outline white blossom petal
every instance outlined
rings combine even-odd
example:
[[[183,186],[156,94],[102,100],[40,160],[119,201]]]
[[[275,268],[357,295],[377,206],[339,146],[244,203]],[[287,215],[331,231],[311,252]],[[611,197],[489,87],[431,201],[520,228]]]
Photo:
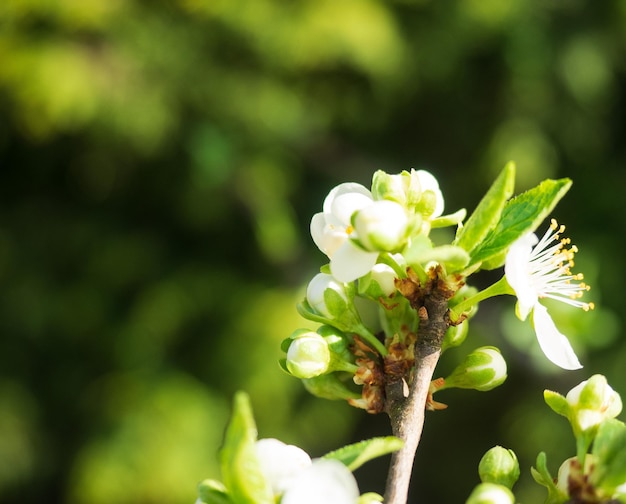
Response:
[[[422,191],[431,191],[435,194],[436,200],[435,208],[430,218],[433,219],[443,214],[444,208],[444,199],[437,180],[431,173],[425,170],[418,170],[414,172],[418,179]]]
[[[331,274],[340,282],[350,282],[367,274],[373,267],[376,263],[378,256],[378,252],[369,252],[362,249],[348,240],[338,248],[332,257],[330,263]]]
[[[351,218],[354,213],[355,212],[373,204],[373,200],[369,197],[360,193],[348,193],[346,194],[341,194],[334,198],[331,208],[331,212],[343,225],[347,227],[351,225]]]
[[[529,273],[529,264],[532,248],[538,241],[537,235],[530,233],[519,238],[510,248],[507,254],[505,264],[505,275],[508,283],[515,292],[518,299],[518,315],[521,320],[525,320],[530,312],[538,301],[538,294],[531,282],[531,277]]]
[[[538,341],[543,352],[550,361],[564,369],[572,370],[582,368],[582,367],[567,338],[559,332],[555,325],[546,308],[537,302],[532,313],[532,319]]]
[[[262,473],[270,484],[275,495],[279,495],[286,491],[293,483],[300,473],[310,467],[312,463],[311,459],[307,453],[299,447],[292,445],[288,445],[276,439],[270,438],[261,439],[256,442],[256,451]]]
[[[318,459],[308,468],[298,474],[284,494],[280,504],[356,504],[359,497],[359,490],[355,479],[351,472],[341,462],[334,460]]]
[[[334,200],[339,196],[352,193],[360,194],[366,196],[371,200],[373,200],[371,193],[367,188],[360,184],[349,182],[347,183],[343,183],[338,185],[331,190],[325,199],[323,205],[323,211],[327,214],[332,214],[332,208]]]

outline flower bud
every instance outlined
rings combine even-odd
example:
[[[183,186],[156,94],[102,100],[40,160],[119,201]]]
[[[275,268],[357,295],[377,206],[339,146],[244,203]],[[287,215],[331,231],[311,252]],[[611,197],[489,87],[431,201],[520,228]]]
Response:
[[[602,421],[609,418],[614,418],[622,411],[622,402],[619,394],[612,389],[608,384],[606,378],[602,375],[596,374],[589,379],[581,383],[568,392],[566,399],[570,407],[569,418],[575,433],[591,431],[597,428]]]
[[[360,243],[364,248],[370,251],[394,251],[404,244],[407,236],[408,218],[405,209],[398,203],[387,200],[374,201],[374,202],[358,211],[353,215],[352,222]]]
[[[337,281],[332,275],[324,273],[319,273],[312,279],[308,285],[306,295],[307,300],[310,306],[323,316],[331,319],[340,317],[346,309],[349,299],[346,285]]]
[[[467,336],[469,329],[468,321],[465,320],[459,324],[449,327],[445,334],[442,344],[441,352],[444,352],[450,348],[456,347],[462,344],[465,340]]]
[[[331,356],[328,343],[323,337],[315,332],[310,331],[299,334],[293,338],[287,351],[286,366],[289,372],[294,376],[300,378],[310,378],[325,373],[328,369],[331,360]]]
[[[410,173],[403,170],[400,174],[390,175],[379,169],[374,175],[372,182],[372,194],[375,200],[388,200],[397,202],[412,212],[415,206],[419,201],[421,196],[421,187],[419,179],[414,169]]]
[[[514,504],[515,500],[513,493],[506,487],[502,485],[491,483],[482,483],[477,485],[466,502],[466,504]]]
[[[493,483],[501,485],[511,489],[520,476],[520,470],[517,458],[513,451],[499,446],[495,446],[486,452],[480,461],[478,470],[480,478],[483,483]]]
[[[393,268],[385,264],[379,263],[374,266],[370,272],[359,280],[358,285],[358,290],[360,295],[376,300],[382,297],[387,298],[396,292],[395,282],[397,275]]]
[[[495,347],[486,346],[477,349],[470,353],[463,361],[452,373],[445,381],[444,385],[438,389],[453,388],[473,389],[481,391],[488,391],[498,386],[504,382],[507,376],[507,368],[506,363],[499,350]]]

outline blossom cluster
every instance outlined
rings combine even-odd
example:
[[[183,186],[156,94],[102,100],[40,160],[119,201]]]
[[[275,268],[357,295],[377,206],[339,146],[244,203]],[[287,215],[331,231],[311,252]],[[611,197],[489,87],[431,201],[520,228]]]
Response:
[[[539,240],[534,232],[572,183],[568,179],[550,180],[512,199],[515,166],[510,164],[503,171],[468,219],[464,208],[444,216],[445,201],[438,180],[427,170],[413,170],[391,175],[379,170],[373,176],[371,189],[356,183],[342,183],[331,190],[324,200],[321,211],[312,217],[310,227],[313,240],[329,261],[309,283],[299,311],[306,319],[323,324],[319,329],[297,329],[281,346],[287,357],[280,362],[284,370],[302,380],[309,391],[322,397],[346,400],[371,412],[381,411],[386,380],[407,379],[414,364],[412,349],[420,334],[420,314],[426,298],[436,290],[447,299],[446,331],[439,344],[442,351],[461,345],[468,335],[468,321],[474,314],[479,302],[496,295],[507,294],[517,296],[516,314],[523,321],[530,316],[541,349],[550,361],[564,369],[577,369],[581,365],[567,337],[559,331],[543,303],[543,299],[553,299],[588,311],[594,305],[579,299],[589,288],[582,280],[582,274],[571,273],[577,248],[561,236],[565,228],[552,220],[547,232]],[[489,372],[466,361],[446,379],[433,383],[432,392],[454,387],[487,390],[501,383],[506,376],[506,365],[499,350],[478,349]],[[481,270],[503,267],[502,279],[480,292],[468,284],[469,277]],[[385,377],[391,368],[405,370],[402,376]],[[436,228],[448,228],[434,241],[430,231]]]

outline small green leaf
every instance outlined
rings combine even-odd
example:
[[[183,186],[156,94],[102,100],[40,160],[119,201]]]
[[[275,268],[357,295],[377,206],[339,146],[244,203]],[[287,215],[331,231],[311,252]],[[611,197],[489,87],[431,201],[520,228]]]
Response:
[[[260,465],[256,455],[256,448],[257,432],[248,395],[243,392],[238,392],[235,396],[232,418],[226,430],[224,444],[220,452],[221,467],[223,480],[233,502],[240,504],[273,504],[274,500],[271,488],[261,472]]]
[[[348,467],[352,471],[353,471],[368,461],[373,459],[401,449],[404,443],[401,439],[392,436],[374,438],[346,446],[326,454],[321,458],[338,460]]]
[[[554,411],[558,414],[569,418],[570,410],[570,406],[568,402],[564,396],[556,392],[548,390],[544,390],[544,399],[548,406]]]
[[[496,225],[500,218],[507,200],[513,195],[515,176],[515,164],[511,161],[505,167],[489,189],[465,224],[460,230],[454,243],[469,252],[476,248]]]
[[[610,494],[626,480],[626,425],[620,421],[615,419],[608,419],[601,423],[598,429],[593,445],[592,452],[597,458],[597,464],[592,476],[595,484],[601,487]]]
[[[545,452],[541,452],[538,456],[536,462],[536,468],[531,468],[531,473],[534,480],[539,484],[546,487],[548,491],[548,496],[544,504],[563,504],[570,498],[563,492],[556,487],[554,480],[547,468],[547,458]]]
[[[232,504],[225,487],[221,482],[212,479],[208,479],[201,482],[198,486],[198,494],[200,502],[204,504]]]
[[[550,213],[558,202],[571,187],[571,179],[564,178],[556,180],[545,180],[535,187],[508,201],[503,209],[500,220],[478,247],[471,252],[471,264],[482,262],[482,269],[492,269],[501,266],[504,262],[504,252],[520,237],[526,233],[534,230]],[[493,261],[494,257],[498,257],[497,261]]]

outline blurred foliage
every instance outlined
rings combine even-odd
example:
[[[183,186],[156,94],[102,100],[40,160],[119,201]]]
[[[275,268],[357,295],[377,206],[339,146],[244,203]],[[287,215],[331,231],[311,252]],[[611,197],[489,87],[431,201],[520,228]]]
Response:
[[[626,4],[619,0],[448,0],[343,0],[156,0],[9,0],[0,3],[0,273],[0,498],[1,502],[140,503],[193,503],[198,480],[218,476],[216,458],[233,391],[244,389],[251,393],[261,437],[276,436],[318,455],[352,440],[388,433],[385,417],[370,417],[343,404],[312,399],[277,367],[280,341],[303,323],[294,312],[304,284],[324,260],[308,238],[308,221],[332,186],[348,179],[368,184],[374,170],[430,169],[439,179],[450,210],[473,206],[508,159],[517,160],[520,191],[546,177],[572,176],[575,185],[556,212],[580,250],[579,269],[588,272],[598,310],[591,314],[558,313],[586,366],[581,372],[556,373],[529,356],[527,327],[511,318],[512,300],[484,305],[470,331],[472,345],[498,344],[511,363],[508,383],[491,393],[447,391],[448,410],[429,415],[415,473],[414,493],[426,502],[463,502],[478,480],[474,469],[485,450],[498,443],[517,451],[522,469],[518,500],[536,503],[543,495],[527,472],[539,450],[545,450],[554,464],[575,453],[565,426],[542,402],[544,387],[564,392],[596,371],[606,374],[612,386],[626,395],[624,316],[620,303],[624,225],[626,62]],[[382,491],[387,460],[359,471],[362,491]],[[462,476],[453,486],[442,468],[452,461]],[[450,354],[462,359],[468,343]]]

